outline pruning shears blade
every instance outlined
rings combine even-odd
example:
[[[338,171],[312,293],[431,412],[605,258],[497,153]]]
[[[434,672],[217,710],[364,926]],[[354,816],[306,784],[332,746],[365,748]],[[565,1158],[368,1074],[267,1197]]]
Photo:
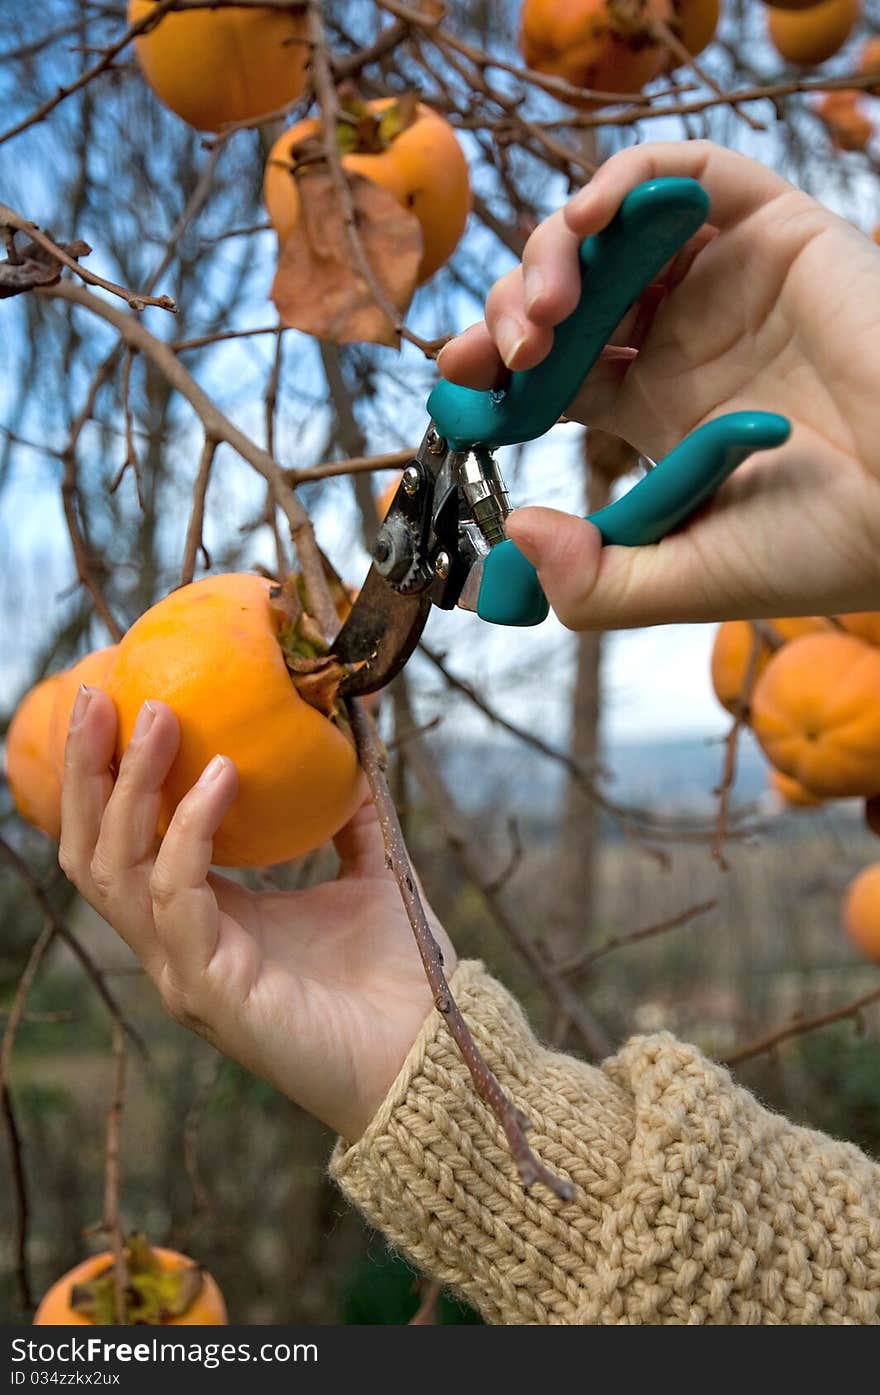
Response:
[[[405,594],[398,591],[372,566],[349,615],[333,645],[333,654],[341,663],[357,666],[355,671],[343,680],[340,689],[343,696],[363,696],[384,687],[400,672],[417,646],[431,609],[431,601],[427,593]]]

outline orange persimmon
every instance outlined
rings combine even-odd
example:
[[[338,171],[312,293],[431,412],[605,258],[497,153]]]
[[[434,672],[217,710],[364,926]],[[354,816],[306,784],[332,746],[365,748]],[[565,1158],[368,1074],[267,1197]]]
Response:
[[[773,765],[819,796],[830,797],[869,795],[880,789],[880,651],[853,636],[836,632],[800,636],[775,653],[758,679],[752,695],[751,722],[756,738]]]
[[[127,1321],[132,1324],[165,1325],[226,1325],[228,1318],[222,1293],[212,1276],[187,1257],[173,1250],[150,1246],[143,1236],[130,1238],[125,1251],[126,1270],[125,1299]],[[107,1251],[86,1259],[55,1282],[42,1299],[33,1318],[34,1325],[110,1325],[116,1322],[113,1279],[115,1262],[113,1252]]]
[[[615,0],[526,0],[521,11],[519,45],[527,66],[539,72],[563,79],[574,86],[611,94],[637,93],[665,68],[669,52],[651,32],[651,23],[658,18],[668,23],[672,16],[670,0],[639,0],[625,4]]]
[[[861,0],[823,0],[807,9],[795,10],[767,7],[768,35],[780,56],[788,62],[803,67],[812,67],[823,63],[835,55],[844,45],[859,19],[861,11]]]
[[[870,960],[880,963],[880,863],[873,863],[861,871],[851,883],[844,898],[842,909],[842,920],[845,930],[856,947]]]
[[[119,715],[117,758],[128,745],[139,710],[147,699],[163,700],[175,711],[182,729],[179,751],[163,788],[159,832],[164,832],[178,803],[216,753],[234,761],[239,774],[239,791],[214,838],[214,860],[218,865],[257,866],[289,860],[315,848],[333,836],[353,814],[364,792],[355,751],[341,711],[336,721],[301,696],[282,649],[286,619],[271,582],[259,576],[235,573],[208,577],[174,591],[141,616],[123,638],[104,683]]]
[[[401,98],[382,98],[368,103],[350,102],[350,118],[337,127],[343,167],[386,189],[418,219],[422,236],[422,253],[417,282],[423,284],[449,259],[463,234],[470,209],[470,185],[466,158],[455,132],[443,116],[427,106]],[[282,246],[301,225],[301,202],[297,184],[297,166],[302,160],[306,170],[320,153],[321,122],[310,117],[285,131],[273,145],[266,163],[263,191],[266,209]]]
[[[749,621],[728,621],[720,625],[716,633],[711,658],[711,677],[714,690],[720,703],[733,714],[737,711],[748,671],[752,650],[754,631]],[[821,631],[827,628],[826,622],[819,617],[793,617],[768,620],[764,622],[783,643],[800,635]],[[756,658],[753,683],[771,660],[773,652],[772,647],[759,637],[759,651]]]
[[[50,749],[50,721],[61,676],[56,674],[37,683],[25,696],[17,708],[6,735],[5,754],[6,777],[15,806],[23,818],[56,840],[59,836],[61,820],[61,786]]]
[[[845,89],[827,93],[816,103],[816,111],[826,128],[833,146],[842,151],[865,151],[872,137],[874,129],[873,122],[862,106],[862,93],[855,90]]]
[[[856,612],[836,616],[838,623],[849,633],[857,636],[869,643],[880,646],[880,612]]]
[[[672,16],[669,26],[692,58],[698,56],[709,44],[715,36],[720,16],[720,0],[672,0]],[[680,59],[674,54],[669,67],[679,66]]]
[[[161,101],[185,121],[199,130],[215,131],[228,124],[254,120],[295,102],[305,90],[310,56],[305,15],[268,8],[233,7],[217,10],[205,9],[164,15],[153,30],[137,37],[134,42],[137,59],[146,80]],[[128,23],[136,23],[153,9],[154,0],[129,0]]]
[[[771,767],[769,774],[769,783],[771,788],[780,798],[786,806],[793,808],[813,808],[822,804],[822,798],[806,788],[793,778]]]

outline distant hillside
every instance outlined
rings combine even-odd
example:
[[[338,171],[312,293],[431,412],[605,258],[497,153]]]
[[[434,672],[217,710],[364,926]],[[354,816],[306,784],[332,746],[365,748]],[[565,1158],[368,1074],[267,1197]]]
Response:
[[[723,746],[717,741],[684,738],[667,741],[619,744],[605,751],[603,787],[616,802],[647,807],[666,814],[711,816],[717,801],[714,793],[720,780],[723,760]],[[563,766],[546,758],[522,744],[506,739],[485,743],[469,740],[446,742],[441,739],[434,741],[449,780],[454,784],[458,801],[472,812],[509,809],[511,813],[527,814],[541,824],[555,817],[566,774]],[[752,738],[746,733],[740,743],[733,802],[740,806],[760,805],[768,813],[766,762]],[[855,802],[832,807],[845,820],[857,813]]]

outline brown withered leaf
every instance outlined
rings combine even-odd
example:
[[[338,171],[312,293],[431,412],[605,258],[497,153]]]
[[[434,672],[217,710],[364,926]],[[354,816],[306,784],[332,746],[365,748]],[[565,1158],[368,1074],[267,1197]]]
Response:
[[[328,170],[312,167],[296,180],[302,211],[296,228],[281,250],[271,295],[284,325],[336,343],[371,342],[397,346],[400,340],[391,321],[377,303],[369,285],[354,262],[333,180]],[[420,222],[386,190],[355,174],[349,178],[360,240],[374,276],[388,302],[403,316],[414,293],[422,251]]]
[[[9,298],[41,286],[48,286],[56,283],[62,274],[63,266],[49,251],[40,244],[29,242],[14,257],[0,262],[0,298]],[[92,250],[88,243],[78,240],[69,244],[58,244],[62,249],[75,259],[87,255]]]

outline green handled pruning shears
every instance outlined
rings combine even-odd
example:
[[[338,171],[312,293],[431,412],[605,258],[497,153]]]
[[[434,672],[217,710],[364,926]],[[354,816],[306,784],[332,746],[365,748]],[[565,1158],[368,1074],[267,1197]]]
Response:
[[[432,606],[469,608],[491,623],[519,626],[538,625],[549,610],[534,569],[503,532],[510,505],[492,450],[538,438],[558,421],[628,309],[707,218],[710,200],[698,182],[680,177],[647,181],[628,193],[610,226],[580,246],[582,289],[579,305],[555,331],[552,353],[535,369],[513,373],[505,390],[478,392],[441,380],[426,403],[432,420],[417,454],[407,468],[377,538],[367,579],[333,647],[338,659],[357,667],[341,686],[348,695],[366,694],[387,684],[401,669],[416,647]],[[782,445],[791,430],[785,417],[765,412],[738,412],[719,417],[698,428],[622,498],[590,516],[606,543],[635,546],[657,542],[705,503],[729,475],[751,452]]]

